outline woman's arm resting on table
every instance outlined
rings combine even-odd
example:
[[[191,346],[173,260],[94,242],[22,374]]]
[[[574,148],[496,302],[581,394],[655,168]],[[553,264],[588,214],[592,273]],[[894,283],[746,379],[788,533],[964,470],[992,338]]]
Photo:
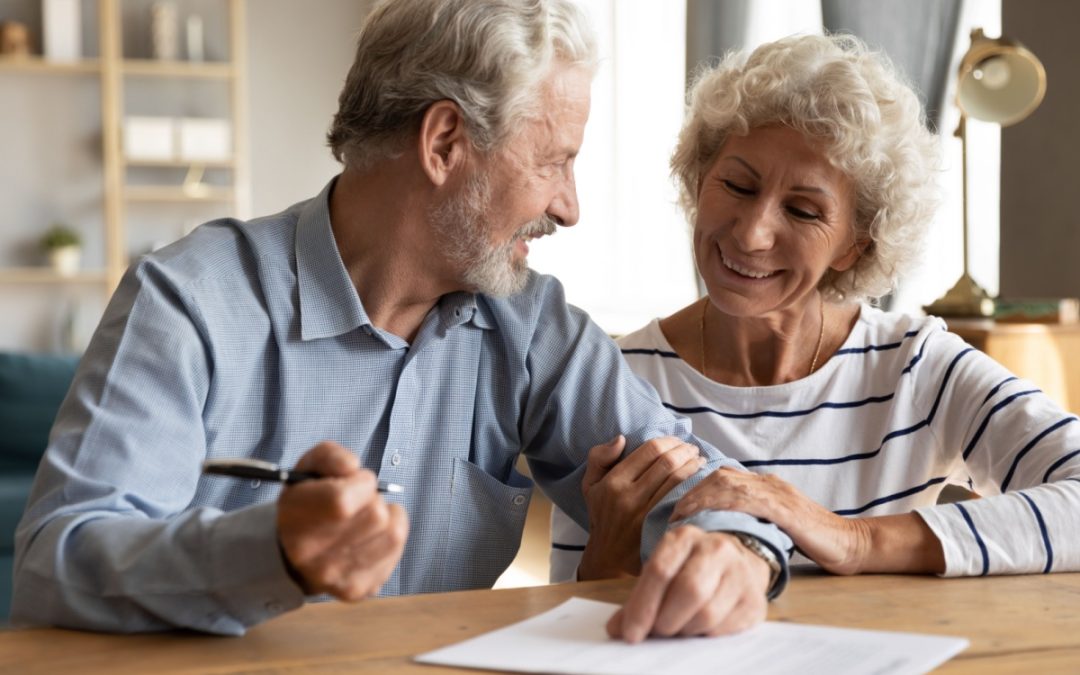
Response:
[[[941,542],[917,513],[849,519],[837,515],[810,499],[789,483],[775,476],[761,475],[724,468],[712,473],[686,494],[676,506],[672,519],[678,520],[704,509],[742,511],[774,523],[787,533],[802,553],[834,574],[882,573],[943,573],[945,565]]]

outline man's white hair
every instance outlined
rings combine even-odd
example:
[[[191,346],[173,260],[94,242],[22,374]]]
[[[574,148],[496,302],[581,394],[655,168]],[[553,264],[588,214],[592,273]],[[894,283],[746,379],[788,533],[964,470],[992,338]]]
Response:
[[[432,103],[450,99],[460,107],[473,145],[482,152],[490,152],[511,136],[522,122],[536,116],[541,84],[557,63],[595,68],[597,48],[594,35],[581,9],[569,0],[387,0],[374,8],[361,29],[355,60],[348,75],[327,139],[336,159],[362,170],[401,151],[405,140],[418,131],[421,118]]]
[[[855,237],[867,245],[855,265],[845,272],[828,271],[818,287],[832,301],[876,299],[893,289],[900,274],[917,258],[938,199],[936,181],[940,160],[939,142],[929,130],[917,96],[885,56],[871,51],[859,39],[846,35],[790,37],[760,46],[751,53],[730,53],[718,65],[700,72],[692,88],[687,117],[672,159],[672,171],[680,183],[681,201],[691,223],[696,222],[698,193],[703,178],[730,135],[746,135],[753,128],[776,124],[790,127],[823,144],[830,161],[854,181],[855,189]]]

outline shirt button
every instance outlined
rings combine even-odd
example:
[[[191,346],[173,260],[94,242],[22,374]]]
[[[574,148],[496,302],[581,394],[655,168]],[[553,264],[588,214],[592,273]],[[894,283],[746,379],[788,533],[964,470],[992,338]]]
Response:
[[[252,489],[258,489],[261,485],[261,480],[257,479],[255,479],[251,481],[250,486]]]
[[[394,453],[391,458],[391,463],[393,466],[397,466],[401,463],[401,458],[400,454],[396,453]]]
[[[454,313],[456,317],[460,317],[461,315],[461,311],[460,309],[456,309]]]
[[[512,501],[515,506],[519,506],[523,505],[526,501],[526,496],[518,494],[514,497]]]
[[[265,605],[266,610],[273,613],[278,614],[282,612],[282,608],[280,604],[274,601],[269,601]]]

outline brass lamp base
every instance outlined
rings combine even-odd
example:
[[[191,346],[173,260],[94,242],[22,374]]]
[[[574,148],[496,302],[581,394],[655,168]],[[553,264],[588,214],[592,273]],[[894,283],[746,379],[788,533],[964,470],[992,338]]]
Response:
[[[989,318],[994,316],[995,310],[995,300],[972,279],[966,272],[945,295],[922,309],[929,315],[944,317],[969,318]]]

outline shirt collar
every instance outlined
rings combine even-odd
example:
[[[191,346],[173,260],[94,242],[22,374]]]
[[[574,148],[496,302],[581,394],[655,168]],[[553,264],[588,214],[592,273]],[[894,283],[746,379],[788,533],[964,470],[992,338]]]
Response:
[[[340,256],[331,227],[329,211],[329,199],[337,179],[335,176],[316,197],[301,209],[297,225],[296,246],[297,276],[301,337],[304,341],[341,335],[371,323]],[[437,306],[441,324],[448,329],[470,321],[479,328],[488,329],[493,328],[493,321],[485,302],[478,303],[476,293],[458,292],[443,296]]]
[[[297,278],[302,340],[308,340],[337,336],[371,323],[341,259],[331,228],[329,210],[329,198],[337,178],[335,177],[324,188],[317,197],[306,204],[301,211],[297,226],[296,244]]]
[[[441,298],[437,308],[440,316],[441,324],[448,329],[469,322],[481,329],[489,329],[493,327],[492,317],[486,303],[478,302],[476,294],[464,292],[457,292],[445,295]]]

